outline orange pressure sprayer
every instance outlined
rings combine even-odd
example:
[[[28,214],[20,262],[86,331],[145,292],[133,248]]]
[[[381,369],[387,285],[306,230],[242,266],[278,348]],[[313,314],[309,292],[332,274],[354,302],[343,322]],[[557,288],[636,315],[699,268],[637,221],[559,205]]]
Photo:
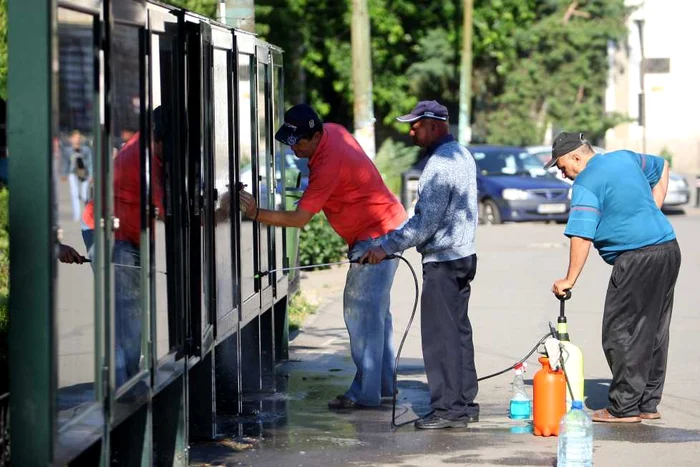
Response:
[[[540,357],[538,360],[543,367],[535,374],[533,382],[533,433],[537,436],[558,436],[559,432],[559,426],[561,419],[566,414],[566,380],[564,374],[561,369],[553,370],[550,366],[548,357]]]

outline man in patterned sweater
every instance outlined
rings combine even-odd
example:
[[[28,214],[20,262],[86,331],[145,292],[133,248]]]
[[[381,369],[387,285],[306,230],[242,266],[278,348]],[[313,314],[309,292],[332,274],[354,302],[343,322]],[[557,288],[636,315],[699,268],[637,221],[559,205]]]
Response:
[[[422,101],[407,115],[397,119],[411,124],[410,135],[417,145],[426,149],[425,165],[419,181],[419,197],[414,214],[403,227],[384,236],[379,245],[366,253],[361,259],[375,265],[386,256],[415,246],[422,256],[423,270],[423,288],[421,300],[421,326],[423,355],[433,411],[414,425],[422,429],[460,428],[479,419],[479,405],[474,402],[478,390],[471,325],[467,314],[472,280],[476,273],[475,232],[478,218],[477,203],[476,165],[472,156],[466,148],[458,143],[449,132],[447,109],[436,101]]]

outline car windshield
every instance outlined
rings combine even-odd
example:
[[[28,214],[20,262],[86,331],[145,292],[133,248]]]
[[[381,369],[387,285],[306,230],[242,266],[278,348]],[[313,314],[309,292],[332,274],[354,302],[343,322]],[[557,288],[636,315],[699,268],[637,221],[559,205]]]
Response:
[[[471,150],[481,174],[484,175],[512,175],[538,177],[552,177],[543,167],[542,164],[538,158],[522,150],[505,148],[481,149],[475,148]]]

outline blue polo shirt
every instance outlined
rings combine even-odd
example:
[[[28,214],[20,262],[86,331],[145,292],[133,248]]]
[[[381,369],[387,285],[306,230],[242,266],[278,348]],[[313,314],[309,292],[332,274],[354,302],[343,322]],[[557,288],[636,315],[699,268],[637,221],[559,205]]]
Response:
[[[609,264],[613,264],[616,258],[623,252],[670,241],[676,238],[674,230],[667,218],[655,204],[652,194],[652,189],[658,182],[663,172],[664,160],[659,157],[623,150],[593,156],[585,168],[576,178],[573,187],[570,213],[565,233],[569,237],[575,236],[590,239],[604,260]]]

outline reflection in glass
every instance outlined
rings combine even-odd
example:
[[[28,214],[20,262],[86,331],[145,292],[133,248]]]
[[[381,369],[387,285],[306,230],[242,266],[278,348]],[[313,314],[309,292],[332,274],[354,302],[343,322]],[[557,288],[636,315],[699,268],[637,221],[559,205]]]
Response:
[[[254,83],[251,78],[251,68],[252,56],[244,54],[239,54],[238,69],[239,91],[239,112],[240,118],[238,119],[240,136],[239,141],[239,167],[240,181],[248,186],[247,191],[254,193],[254,187],[252,157],[252,144],[253,140],[252,123],[255,117],[252,113],[252,100],[254,96]],[[255,293],[254,284],[254,223],[241,213],[241,247],[241,293],[243,302]]]
[[[285,210],[285,192],[283,191],[285,166],[286,160],[284,147],[281,143],[273,138],[275,163],[276,170],[275,175],[275,187],[274,210]],[[273,126],[276,129],[282,125],[283,119],[283,110],[282,67],[274,66],[272,78],[272,100],[278,107],[275,108]],[[283,238],[285,233],[284,228],[278,227],[274,228],[276,249],[275,250],[275,268],[280,268],[284,265],[283,260],[285,255]]]
[[[114,138],[113,175],[114,215],[118,220],[118,226],[114,232],[113,254],[114,328],[114,353],[116,386],[120,386],[136,375],[142,367],[144,359],[142,346],[144,317],[142,298],[141,223],[143,207],[142,168],[141,151],[144,144],[140,131],[141,93],[139,30],[130,26],[115,24],[112,37],[112,134]],[[162,202],[162,187],[155,181],[152,188],[154,195],[154,203],[159,212],[164,213]]]
[[[231,196],[229,176],[229,103],[228,86],[229,80],[227,51],[214,48],[213,61],[214,140],[214,186],[216,191],[215,208],[216,215],[215,236],[216,299],[217,317],[221,318],[233,310],[236,298],[234,294],[233,267],[232,263],[230,202]]]
[[[267,65],[259,62],[257,70],[257,77],[258,85],[257,89],[258,145],[258,167],[259,175],[258,204],[263,208],[268,209],[272,209],[270,193],[271,191],[270,157],[267,138],[268,134],[267,127],[267,108],[266,101]],[[260,226],[260,271],[266,271],[270,269],[269,246],[269,227],[264,224]],[[271,276],[266,276],[262,279],[263,283],[263,288],[270,283]]]
[[[151,237],[154,242],[152,261],[155,267],[153,279],[155,286],[153,299],[156,311],[156,358],[160,359],[176,347],[174,336],[171,343],[169,324],[170,314],[168,296],[167,253],[172,250],[171,237],[167,235],[165,222],[172,221],[165,210],[164,187],[165,178],[164,166],[172,160],[174,148],[174,130],[171,117],[174,100],[174,42],[171,37],[153,34],[151,38],[151,106],[154,110],[152,114],[152,144],[150,154],[151,179],[150,183],[153,211],[150,221]]]
[[[59,235],[58,260],[56,271],[55,321],[56,325],[58,386],[57,403],[59,427],[82,410],[87,402],[94,401],[95,361],[94,275],[88,264],[67,263],[71,247],[81,256],[87,256],[91,242],[88,234],[83,242],[81,214],[90,195],[93,179],[95,125],[93,112],[96,104],[94,90],[93,16],[59,8],[57,12],[58,58],[58,73],[55,78],[58,92],[58,114],[53,143],[53,153],[55,207],[54,219]]]

